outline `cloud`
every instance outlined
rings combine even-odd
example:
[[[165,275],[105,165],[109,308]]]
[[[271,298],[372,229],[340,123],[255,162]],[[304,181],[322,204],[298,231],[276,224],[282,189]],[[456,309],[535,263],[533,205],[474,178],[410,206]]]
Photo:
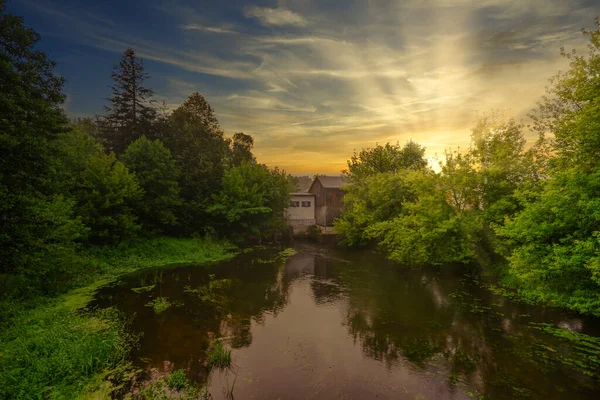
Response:
[[[234,2],[163,2],[159,10],[166,32],[143,31],[126,24],[107,25],[82,13],[89,10],[55,6],[42,9],[31,3],[36,12],[74,21],[57,27],[53,34],[65,40],[113,52],[115,60],[125,47],[132,46],[141,57],[163,64],[147,63],[157,95],[165,99],[172,109],[196,90],[207,97],[227,133],[241,131],[254,135],[256,154],[261,162],[281,166],[290,172],[339,172],[353,151],[379,143],[414,140],[426,145],[429,159],[449,147],[467,147],[476,112],[510,108],[507,114],[523,118],[543,93],[548,78],[569,64],[559,56],[559,47],[580,49],[585,41],[578,29],[593,24],[592,16],[600,13],[600,6],[592,6],[593,0],[566,2],[562,0],[482,0],[476,4],[469,0],[405,0],[401,2],[350,2],[342,9],[316,1],[289,2],[295,9],[255,7],[241,8]],[[78,88],[68,87],[74,104],[79,103]],[[278,29],[267,30],[243,16]],[[110,16],[98,13],[98,18],[111,21]],[[81,45],[81,51],[94,51]]]
[[[213,33],[222,34],[238,34],[238,32],[233,30],[228,27],[217,27],[205,26],[197,24],[189,24],[185,25],[182,25],[181,28],[185,30],[196,30]]]
[[[249,18],[257,18],[261,24],[267,26],[283,26],[287,25],[296,26],[304,26],[308,23],[305,18],[299,14],[289,10],[280,8],[272,8],[254,6],[245,8],[244,15]]]

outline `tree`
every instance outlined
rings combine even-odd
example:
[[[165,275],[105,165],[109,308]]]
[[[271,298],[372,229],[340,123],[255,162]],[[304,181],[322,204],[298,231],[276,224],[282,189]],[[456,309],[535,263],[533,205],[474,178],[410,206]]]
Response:
[[[240,239],[259,239],[265,235],[281,229],[285,226],[283,211],[289,204],[290,184],[285,173],[276,169],[270,170],[265,165],[244,162],[239,166],[233,167],[224,174],[222,190],[214,196],[214,204],[208,208],[209,212],[226,223],[221,227],[228,235]]]
[[[456,214],[461,214],[469,210],[479,210],[481,201],[480,189],[481,177],[475,168],[475,164],[472,152],[462,153],[458,151],[451,151],[447,150],[445,153],[445,163],[440,163],[441,171],[440,188],[445,191],[448,204],[452,207]]]
[[[157,233],[170,229],[177,224],[176,211],[181,204],[179,196],[178,173],[170,151],[166,148],[160,140],[151,141],[144,136],[130,144],[120,159],[129,170],[134,173],[140,186],[143,190],[144,194],[135,205],[135,213],[146,230]]]
[[[413,200],[404,203],[401,210],[396,217],[386,219],[368,226],[365,232],[366,238],[377,239],[378,244],[387,254],[390,259],[400,262],[410,264],[442,263],[457,262],[468,263],[475,254],[475,246],[482,225],[474,213],[457,214],[448,202],[447,193],[441,188],[440,176],[429,170],[407,171],[406,183],[411,189]]]
[[[144,81],[150,77],[144,70],[143,61],[138,59],[133,49],[127,48],[124,52],[118,65],[114,66],[111,75],[114,84],[110,87],[112,92],[108,100],[111,106],[105,106],[106,115],[99,120],[101,129],[100,137],[107,151],[112,151],[118,154],[122,154],[129,144],[143,135],[152,135],[152,124],[156,116],[156,111],[152,106],[153,90],[143,86]]]
[[[559,73],[550,80],[550,84],[547,91],[548,95],[543,97],[537,108],[531,115],[534,121],[534,128],[539,133],[541,141],[548,142],[555,155],[551,163],[551,167],[557,170],[563,170],[575,168],[580,171],[586,172],[600,166],[600,49],[600,16],[596,21],[597,29],[592,31],[584,30],[583,34],[589,37],[588,54],[584,55],[577,54],[575,50],[568,52],[561,48],[561,53],[570,63],[570,67],[565,73]]]
[[[182,172],[179,177],[180,193],[184,202],[180,219],[188,231],[201,229],[209,225],[209,215],[205,210],[212,202],[212,196],[220,191],[222,178],[225,171],[229,151],[228,144],[224,137],[213,109],[200,93],[194,93],[178,108],[174,111],[169,120],[168,126],[163,133],[161,138],[174,157],[178,169]]]
[[[509,265],[508,275],[511,282],[520,287],[522,295],[534,300],[541,300],[574,309],[586,313],[600,315],[600,191],[600,54],[600,20],[596,19],[598,30],[583,32],[590,37],[589,52],[587,57],[561,51],[564,57],[571,61],[569,70],[552,78],[548,90],[549,96],[544,98],[534,114],[535,127],[540,134],[540,142],[546,146],[551,157],[547,164],[546,178],[541,182],[537,191],[520,191],[516,193],[524,210],[496,230],[507,246]]]
[[[533,153],[525,151],[525,139],[522,124],[518,124],[514,119],[505,120],[498,113],[480,117],[472,131],[472,144],[468,156],[471,160],[479,178],[479,206],[483,211],[484,218],[491,223],[502,224],[505,218],[513,216],[521,208],[515,196],[515,191],[524,185],[529,186],[537,184],[539,180],[539,171],[536,171],[536,166],[531,157]]]
[[[61,91],[65,80],[53,73],[55,63],[49,60],[46,54],[34,48],[40,37],[35,31],[24,26],[23,19],[6,12],[5,2],[0,0],[0,148],[2,152],[0,159],[0,252],[0,273],[16,273],[41,277],[51,268],[58,268],[59,261],[53,264],[47,261],[73,251],[73,242],[82,234],[81,225],[73,215],[71,202],[58,191],[59,186],[53,177],[60,165],[57,155],[57,138],[68,129],[68,122],[61,108],[64,98]]]
[[[254,140],[251,135],[247,135],[241,132],[237,132],[239,133],[235,133],[232,139],[231,150],[231,166],[239,166],[243,162],[255,163],[256,160],[252,153],[252,149],[254,144]]]
[[[133,206],[137,203],[143,194],[134,175],[119,161],[113,153],[105,154],[99,144],[81,127],[75,125],[70,133],[64,134],[60,141],[61,156],[63,173],[70,179],[64,181],[65,188],[75,203],[74,209],[85,225],[89,230],[88,241],[95,244],[116,243],[133,236],[141,229],[133,210]]]
[[[347,163],[349,168],[343,172],[349,182],[353,183],[359,182],[367,177],[378,173],[393,172],[403,169],[420,169],[427,166],[427,162],[424,157],[425,148],[412,141],[408,141],[402,148],[398,143],[394,146],[387,142],[385,146],[377,145],[373,148],[363,149],[360,153],[355,153]]]
[[[395,172],[378,173],[367,177],[359,184],[354,183],[343,187],[346,192],[344,199],[344,211],[341,217],[334,222],[335,231],[341,235],[343,244],[350,246],[366,245],[373,240],[373,236],[367,235],[366,231],[369,227],[378,223],[390,220],[400,215],[406,202],[415,201],[415,195],[407,180],[408,169]]]

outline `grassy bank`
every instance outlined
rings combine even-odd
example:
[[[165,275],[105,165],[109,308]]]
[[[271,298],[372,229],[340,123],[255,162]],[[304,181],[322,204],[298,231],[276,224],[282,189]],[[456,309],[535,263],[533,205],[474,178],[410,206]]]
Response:
[[[47,398],[66,399],[77,398],[88,390],[102,387],[101,382],[106,376],[119,373],[136,338],[128,336],[125,328],[127,321],[116,310],[88,313],[77,313],[89,301],[96,289],[123,274],[143,268],[185,263],[201,264],[225,259],[232,256],[231,249],[226,243],[200,239],[157,238],[126,243],[113,247],[101,247],[92,249],[82,254],[88,265],[86,273],[78,276],[73,285],[80,287],[57,297],[33,297],[26,300],[6,300],[1,304],[3,324],[0,334],[0,399],[30,399]]]

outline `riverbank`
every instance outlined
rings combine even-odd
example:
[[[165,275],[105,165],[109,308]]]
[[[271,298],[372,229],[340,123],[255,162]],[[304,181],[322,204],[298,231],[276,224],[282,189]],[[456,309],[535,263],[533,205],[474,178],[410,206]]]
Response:
[[[111,375],[123,374],[127,356],[136,339],[127,334],[125,318],[113,309],[97,312],[77,312],[88,303],[97,289],[122,275],[139,269],[176,264],[205,264],[233,257],[233,249],[228,243],[204,239],[180,238],[156,238],[125,243],[118,246],[92,248],[82,255],[88,267],[86,273],[77,278],[75,285],[79,287],[57,297],[34,296],[25,300],[5,300],[0,304],[3,326],[0,335],[0,398],[28,399],[33,398],[76,398],[89,389],[100,389],[104,379]]]

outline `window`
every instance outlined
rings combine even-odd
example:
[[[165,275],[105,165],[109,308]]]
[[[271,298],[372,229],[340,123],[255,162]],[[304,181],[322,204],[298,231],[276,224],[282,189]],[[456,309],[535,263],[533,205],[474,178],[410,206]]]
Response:
[[[300,205],[299,206],[299,201],[291,201],[290,206],[293,207],[299,207]]]
[[[302,201],[302,207],[309,207],[311,206],[311,202],[309,201]]]

